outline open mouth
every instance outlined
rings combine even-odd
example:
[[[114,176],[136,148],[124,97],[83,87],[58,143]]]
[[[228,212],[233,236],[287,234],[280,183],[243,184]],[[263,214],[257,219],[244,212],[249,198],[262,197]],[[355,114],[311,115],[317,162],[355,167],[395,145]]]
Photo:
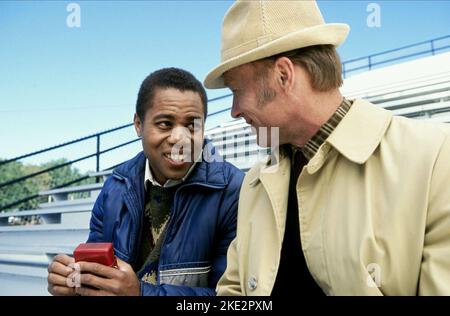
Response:
[[[171,160],[176,163],[183,163],[187,160],[185,155],[179,154],[167,153],[169,154],[164,154],[165,157]]]

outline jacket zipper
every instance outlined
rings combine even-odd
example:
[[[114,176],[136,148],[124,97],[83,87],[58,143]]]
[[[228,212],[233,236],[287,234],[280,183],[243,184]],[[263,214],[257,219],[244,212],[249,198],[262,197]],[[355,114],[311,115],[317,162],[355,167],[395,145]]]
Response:
[[[167,224],[167,229],[163,241],[161,245],[161,249],[159,258],[158,263],[157,284],[158,285],[160,285],[161,263],[161,259],[163,256],[164,251],[164,247],[166,243],[167,236],[169,235],[169,232],[172,228],[173,218],[175,218],[175,213],[177,209],[176,205],[177,201],[177,196],[182,188],[198,185],[201,186],[214,189],[219,189],[223,186],[219,186],[207,185],[203,183],[195,182],[187,184],[183,185],[182,185],[175,191],[174,198],[174,203],[171,210],[173,213],[171,217],[170,215],[169,221]]]
[[[169,220],[167,224],[167,230],[161,245],[160,259],[161,259],[163,255],[167,237],[172,228],[173,219],[177,208],[176,209],[177,196],[182,188],[196,185],[208,188],[215,189],[220,189],[224,186],[219,186],[209,185],[202,183],[198,182],[195,182],[182,185],[175,191],[174,198],[174,203],[171,210],[173,213]],[[141,244],[141,236],[142,232],[143,220],[139,220],[139,214],[138,216],[136,208],[133,210],[129,210],[132,214],[134,221],[139,223],[138,233],[133,235],[136,241],[136,247],[132,248],[133,253],[130,256],[130,260],[134,263],[136,259],[136,256]],[[114,170],[113,175],[120,180],[124,181],[128,187],[127,179],[115,171]],[[160,265],[161,260],[158,261],[158,265],[157,284],[160,284],[160,274],[161,270]],[[135,207],[135,203],[131,203],[134,205]],[[129,201],[134,202],[136,201]]]

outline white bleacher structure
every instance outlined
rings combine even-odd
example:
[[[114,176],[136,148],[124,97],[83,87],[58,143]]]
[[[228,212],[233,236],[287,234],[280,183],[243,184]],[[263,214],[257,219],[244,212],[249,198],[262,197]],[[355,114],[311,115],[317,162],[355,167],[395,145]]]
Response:
[[[394,115],[399,115],[419,119],[427,119],[439,122],[450,123],[450,52],[414,60],[384,68],[381,68],[355,75],[345,80],[344,85],[341,90],[344,96],[351,98],[363,98],[386,109],[393,111]]]
[[[40,204],[38,210],[5,212],[0,214],[0,295],[47,295],[47,265],[56,253],[71,253],[78,244],[86,241],[88,236],[90,212],[102,185],[101,180],[99,183],[47,191],[39,194],[47,198],[47,202]],[[342,91],[347,98],[364,98],[380,106],[393,111],[395,115],[401,115],[418,119],[427,119],[439,122],[450,122],[450,52],[400,63],[357,74],[345,79]],[[224,157],[244,170],[248,170],[258,159],[258,155],[265,154],[267,150],[256,145],[256,137],[243,119],[237,119],[210,129],[206,133]],[[15,219],[32,216],[40,218],[35,225],[15,225]],[[104,180],[112,171],[106,171],[89,175]],[[89,196],[73,200],[73,193],[87,192]]]
[[[48,295],[46,287],[47,268],[50,260],[58,253],[64,253],[71,254],[78,244],[86,241],[88,235],[90,215],[96,198],[101,190],[102,183],[51,190],[39,193],[43,196],[48,197],[48,202],[39,204],[39,210],[5,212],[0,214],[0,295]],[[15,219],[37,215],[40,219],[39,224],[31,225],[13,225]],[[89,198],[71,199],[71,193],[88,192]],[[110,171],[90,174],[94,177],[104,177],[112,173]]]

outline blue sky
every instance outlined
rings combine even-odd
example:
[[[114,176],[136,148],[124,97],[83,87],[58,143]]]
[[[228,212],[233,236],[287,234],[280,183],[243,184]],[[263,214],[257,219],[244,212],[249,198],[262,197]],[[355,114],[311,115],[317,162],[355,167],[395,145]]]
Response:
[[[141,82],[152,71],[169,65],[189,70],[202,81],[209,70],[219,62],[220,32],[223,16],[232,1],[45,1],[0,1],[0,157],[8,158],[131,122],[137,93]],[[450,1],[318,1],[326,22],[342,22],[351,26],[350,36],[339,50],[343,61],[450,34]],[[73,2],[80,4],[81,28],[69,28],[66,23],[68,4]],[[381,9],[381,27],[369,28],[366,21],[369,14],[366,10],[369,3],[378,3]],[[59,154],[76,158],[90,146],[83,146]],[[228,105],[229,100],[210,104],[210,112]],[[209,98],[227,94],[228,90],[208,90]],[[124,157],[129,156],[140,148],[137,144],[133,149],[124,152]],[[134,136],[132,129],[123,133],[124,140]],[[111,144],[118,139],[112,136]]]

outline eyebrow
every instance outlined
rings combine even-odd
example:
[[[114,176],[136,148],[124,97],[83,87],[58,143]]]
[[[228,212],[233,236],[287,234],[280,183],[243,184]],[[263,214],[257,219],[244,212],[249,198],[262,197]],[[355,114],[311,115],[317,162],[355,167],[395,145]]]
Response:
[[[173,120],[176,118],[172,115],[168,114],[160,114],[154,117],[155,122],[156,120],[165,119]]]
[[[234,80],[231,79],[231,80],[225,76],[223,76],[223,81],[225,86],[230,87],[230,85],[234,83]]]
[[[200,120],[204,118],[201,116],[197,116],[197,115],[195,116],[189,116],[185,119],[188,121],[192,121],[196,119],[200,119]]]
[[[224,78],[224,85],[229,88],[230,88],[230,86],[233,82],[229,80],[225,80]]]
[[[175,116],[170,114],[160,114],[154,117],[154,121],[156,121],[162,119],[175,120]],[[194,115],[186,117],[186,121],[193,121],[197,119],[203,120],[202,119],[204,118],[201,116],[197,115]]]

